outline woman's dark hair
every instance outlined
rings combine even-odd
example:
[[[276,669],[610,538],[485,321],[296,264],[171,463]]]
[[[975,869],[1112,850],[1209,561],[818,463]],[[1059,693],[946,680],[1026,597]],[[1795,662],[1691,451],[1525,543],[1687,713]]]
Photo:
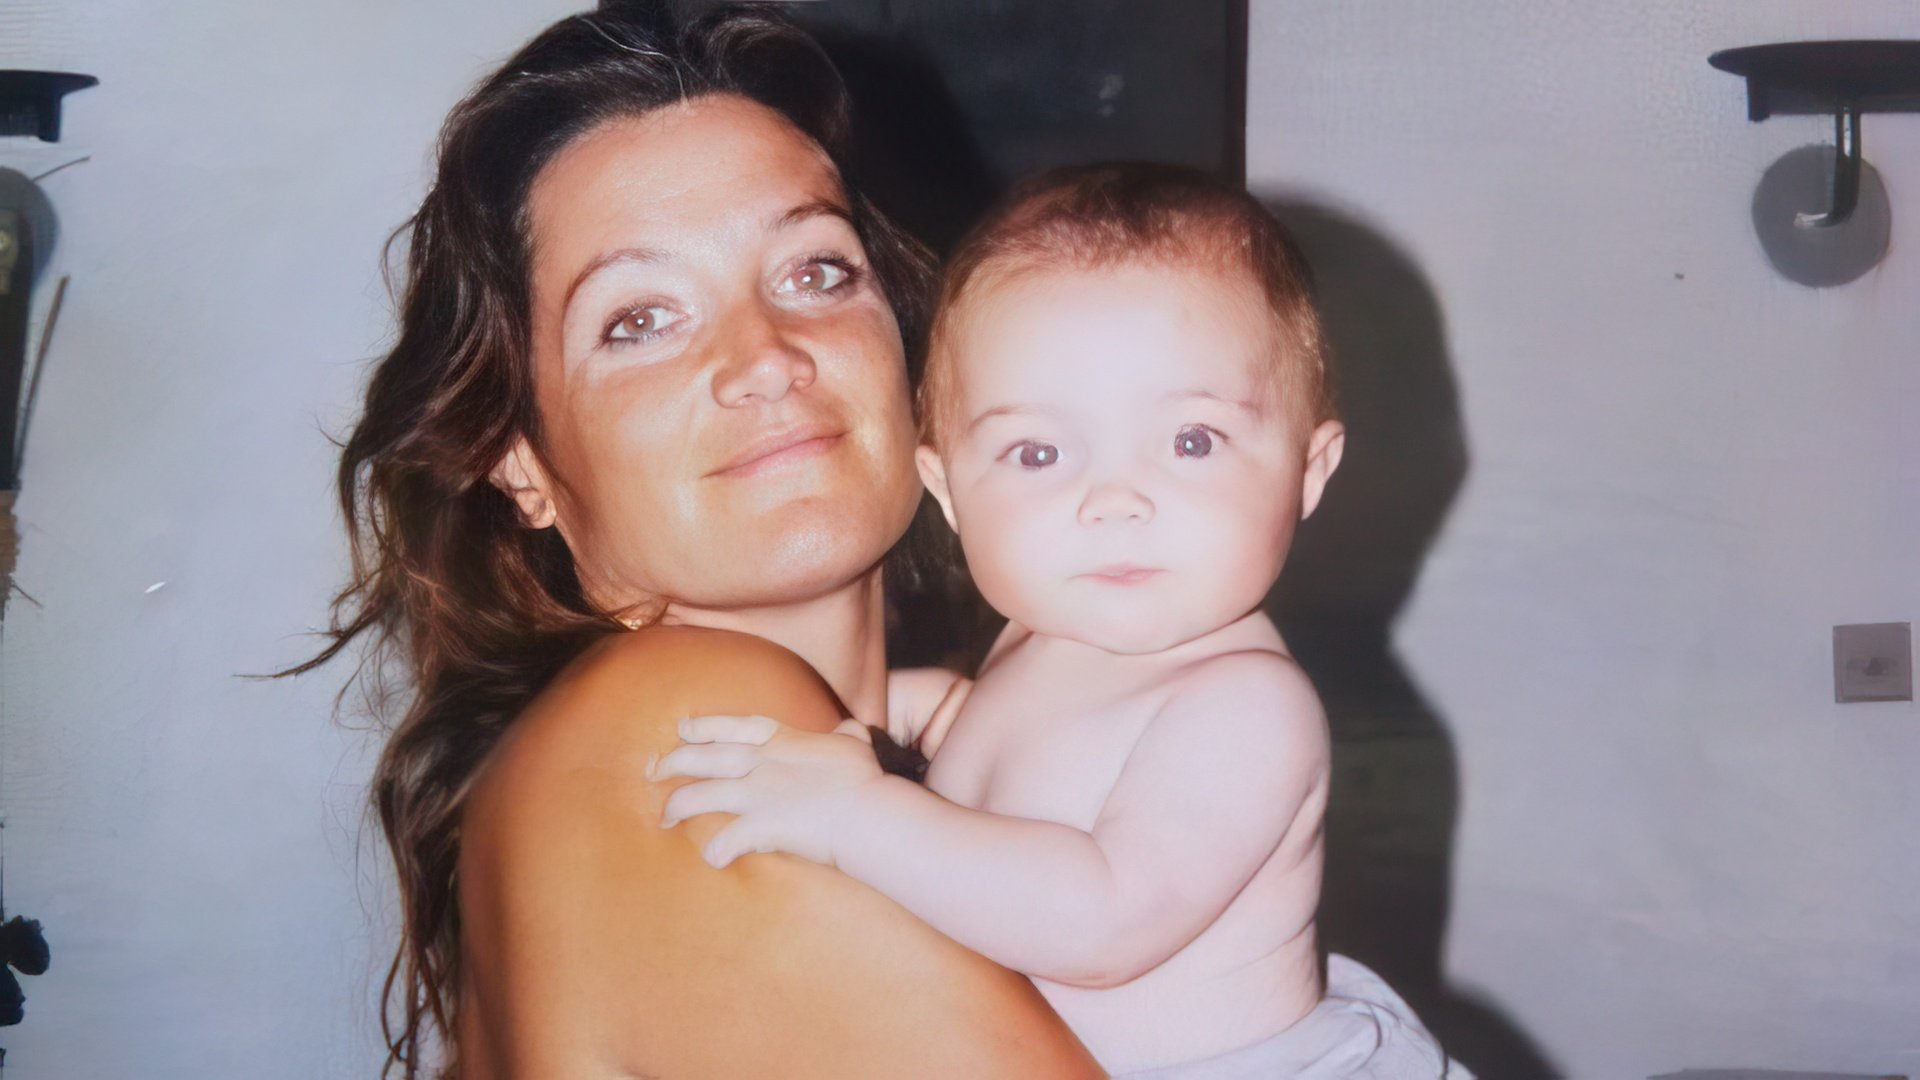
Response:
[[[411,693],[376,766],[370,796],[395,862],[404,917],[400,942],[382,991],[382,1028],[389,1052],[383,1073],[419,1077],[427,1038],[437,1033],[456,1074],[460,936],[456,881],[461,815],[476,770],[517,715],[569,660],[620,624],[586,598],[558,530],[525,528],[511,502],[487,477],[518,436],[542,446],[531,373],[528,193],[537,174],[563,147],[597,125],[706,95],[737,94],[774,108],[843,164],[848,150],[849,103],[838,73],[810,37],[774,16],[736,8],[675,28],[658,19],[606,11],[569,17],[540,34],[453,108],[439,138],[437,174],[416,215],[393,238],[408,241],[397,341],[373,369],[361,418],[342,448],[337,490],[352,546],[352,580],[334,602],[329,646],[290,675],[325,663],[363,633],[370,639],[357,677],[373,680],[376,711],[388,697],[377,683],[390,662],[406,675]],[[888,224],[856,190],[848,190],[854,224],[881,287],[893,305],[914,356],[932,275],[926,250]]]

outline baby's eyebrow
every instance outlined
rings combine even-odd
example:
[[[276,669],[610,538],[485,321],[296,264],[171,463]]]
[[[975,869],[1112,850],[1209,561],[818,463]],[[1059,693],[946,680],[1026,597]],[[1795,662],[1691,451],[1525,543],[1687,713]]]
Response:
[[[964,433],[970,434],[985,421],[996,417],[1014,415],[1047,416],[1054,415],[1050,410],[1032,406],[1010,404],[997,406],[985,410],[968,423]]]
[[[1170,402],[1182,402],[1195,399],[1208,400],[1231,406],[1249,414],[1259,416],[1263,411],[1259,402],[1255,401],[1225,397],[1207,390],[1195,388],[1170,392],[1164,399]]]

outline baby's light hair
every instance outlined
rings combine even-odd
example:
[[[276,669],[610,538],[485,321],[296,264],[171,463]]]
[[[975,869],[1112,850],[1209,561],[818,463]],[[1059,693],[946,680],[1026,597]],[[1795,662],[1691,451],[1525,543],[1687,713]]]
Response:
[[[1335,414],[1321,322],[1312,297],[1311,274],[1290,233],[1250,194],[1196,169],[1156,164],[1103,164],[1055,169],[1018,184],[964,239],[947,266],[929,335],[927,360],[917,399],[922,441],[943,452],[956,424],[957,392],[954,351],[966,300],[985,289],[1028,273],[1063,269],[1094,270],[1132,264],[1246,272],[1264,295],[1275,335],[1272,391],[1306,433]]]

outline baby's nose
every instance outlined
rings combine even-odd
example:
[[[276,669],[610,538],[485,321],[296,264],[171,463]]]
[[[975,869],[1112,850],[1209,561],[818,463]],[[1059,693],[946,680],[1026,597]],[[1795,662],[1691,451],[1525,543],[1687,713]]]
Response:
[[[1097,484],[1089,491],[1080,508],[1079,519],[1084,525],[1120,521],[1148,522],[1153,518],[1154,504],[1143,492],[1131,484],[1110,481]]]

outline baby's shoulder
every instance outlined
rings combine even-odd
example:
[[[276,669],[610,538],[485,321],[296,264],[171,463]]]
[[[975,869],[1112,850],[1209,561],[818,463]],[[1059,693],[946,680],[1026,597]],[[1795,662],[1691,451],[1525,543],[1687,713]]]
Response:
[[[1295,659],[1278,649],[1248,648],[1226,651],[1196,660],[1180,668],[1169,681],[1169,689],[1176,698],[1200,695],[1240,694],[1278,708],[1320,707],[1310,679]]]
[[[1293,754],[1328,742],[1324,710],[1309,677],[1293,658],[1275,649],[1245,649],[1216,654],[1184,666],[1170,681],[1153,726],[1187,735],[1222,739],[1250,750],[1264,745]]]

